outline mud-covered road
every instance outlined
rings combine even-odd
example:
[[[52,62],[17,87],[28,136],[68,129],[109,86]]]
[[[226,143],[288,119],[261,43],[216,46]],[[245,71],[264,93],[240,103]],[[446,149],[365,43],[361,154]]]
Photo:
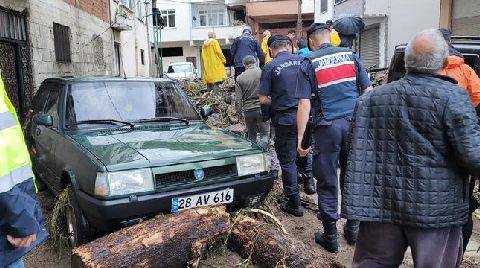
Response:
[[[341,245],[339,254],[330,254],[324,250],[314,242],[313,234],[322,227],[316,216],[316,196],[307,196],[302,194],[303,203],[306,208],[304,217],[298,218],[287,215],[278,210],[278,206],[274,203],[281,198],[281,189],[280,182],[277,183],[273,196],[274,201],[271,206],[275,214],[280,220],[287,231],[313,249],[316,256],[334,256],[335,262],[349,268],[353,255],[354,247],[347,245],[345,240],[341,237],[344,221],[340,221],[338,225],[340,234],[339,239]],[[68,250],[62,251],[60,255],[47,242],[26,256],[25,261],[27,268],[65,268],[70,267],[70,254]],[[235,253],[227,251],[222,254],[219,253],[211,255],[206,260],[202,261],[200,267],[236,267],[243,267],[243,259]],[[464,267],[468,268],[472,267],[480,267],[480,253],[476,252],[480,244],[480,221],[476,218],[473,236],[467,252],[465,256]],[[47,191],[39,192],[39,198],[45,213],[45,219],[48,220],[50,216],[49,212],[53,209],[54,197]],[[410,254],[407,252],[404,262],[403,267],[413,267],[413,265]]]

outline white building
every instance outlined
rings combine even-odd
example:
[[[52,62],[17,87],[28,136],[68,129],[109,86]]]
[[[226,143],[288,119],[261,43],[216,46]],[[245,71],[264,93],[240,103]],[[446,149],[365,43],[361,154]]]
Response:
[[[314,8],[315,10],[315,14],[314,21],[317,23],[324,23],[328,20],[333,20],[334,14],[334,4],[335,0],[315,0],[315,4]]]
[[[148,77],[150,74],[150,49],[147,24],[151,17],[151,5],[149,0],[110,0],[110,10],[114,42],[114,75],[125,75],[128,77]]]
[[[217,38],[221,45],[228,64],[230,55],[229,50],[234,39],[241,34],[246,27],[245,22],[245,4],[246,0],[224,0],[220,1],[202,0],[180,1],[158,0],[153,2],[156,7],[161,12],[164,22],[164,27],[161,31],[161,50],[163,66],[163,71],[166,72],[169,64],[171,63],[188,61],[193,63],[198,70],[199,74],[202,74],[201,49],[204,40],[208,39],[208,32],[212,31],[216,33]],[[154,42],[153,29],[150,32],[150,41]]]
[[[396,45],[407,42],[417,33],[425,29],[434,28],[439,28],[440,12],[440,0],[339,0],[335,0],[334,17],[337,17],[343,14],[353,14],[363,17],[366,26],[364,31],[360,35],[357,45],[358,52],[367,67],[374,65],[384,67],[388,65],[394,53]]]

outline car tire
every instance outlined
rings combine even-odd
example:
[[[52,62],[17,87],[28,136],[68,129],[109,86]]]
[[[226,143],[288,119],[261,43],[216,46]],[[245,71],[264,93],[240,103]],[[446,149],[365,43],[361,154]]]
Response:
[[[69,191],[69,203],[65,208],[65,220],[67,235],[68,242],[71,247],[76,247],[86,243],[92,241],[94,237],[94,229],[90,227],[89,223],[83,214],[78,204],[75,193],[71,186],[68,186],[65,190]]]

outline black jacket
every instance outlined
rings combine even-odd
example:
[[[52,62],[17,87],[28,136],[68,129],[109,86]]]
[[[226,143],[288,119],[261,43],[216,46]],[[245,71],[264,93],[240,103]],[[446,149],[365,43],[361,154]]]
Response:
[[[480,176],[480,129],[474,109],[465,90],[453,84],[455,81],[443,76],[416,73],[409,74],[403,79],[377,88],[361,97],[356,107],[349,139],[347,143],[348,155],[347,170],[343,178],[345,183],[342,204],[342,216],[351,219],[398,224],[416,227],[438,228],[463,225],[466,221],[468,212],[468,174]]]
[[[231,47],[231,54],[234,60],[234,67],[243,67],[243,60],[245,57],[250,55],[256,57],[259,61],[261,68],[265,62],[265,56],[261,48],[259,43],[252,35],[248,34],[242,34],[241,36],[237,37]]]

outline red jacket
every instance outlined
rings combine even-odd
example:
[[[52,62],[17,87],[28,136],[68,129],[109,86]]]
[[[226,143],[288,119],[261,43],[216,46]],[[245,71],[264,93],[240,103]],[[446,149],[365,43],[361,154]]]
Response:
[[[468,65],[464,63],[464,59],[460,57],[456,56],[448,56],[448,65],[444,70],[443,74],[448,76],[457,80],[459,86],[466,89],[474,106],[477,107],[480,103],[480,79],[473,69]]]

